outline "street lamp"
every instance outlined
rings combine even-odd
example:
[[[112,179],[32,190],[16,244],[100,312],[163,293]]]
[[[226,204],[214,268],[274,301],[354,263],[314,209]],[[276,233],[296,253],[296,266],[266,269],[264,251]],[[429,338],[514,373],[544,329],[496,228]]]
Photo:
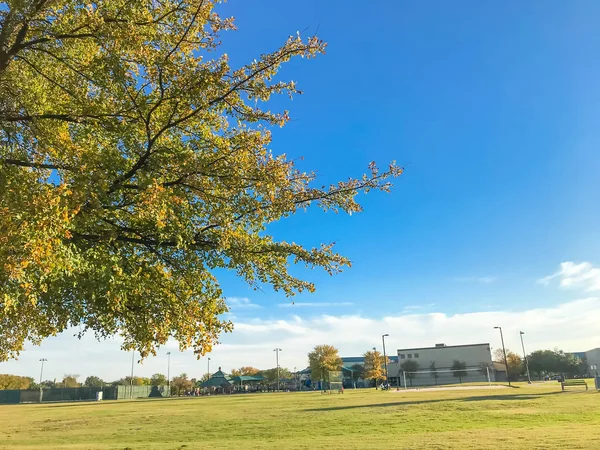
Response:
[[[279,352],[283,350],[279,348],[276,348],[272,351],[276,352],[276,358],[277,378],[277,391],[281,390],[280,389],[280,380],[279,361]]]
[[[528,384],[531,384],[530,374],[528,364],[528,359],[525,351],[523,339],[523,335],[526,334],[522,331],[520,331],[520,338],[521,340],[523,353],[526,364],[526,368],[528,381]]]
[[[40,394],[39,401],[41,404],[43,397],[43,389],[42,385],[43,373],[44,362],[48,361],[47,360],[46,358],[42,358],[38,360],[41,362],[40,381]]]
[[[207,368],[208,374],[208,378],[210,378],[210,363],[211,359],[212,358],[208,357],[208,364],[207,362],[208,366]]]
[[[509,386],[511,386],[510,378],[509,375],[509,371],[506,353],[503,337],[502,327],[497,326],[493,328],[495,329],[499,329],[500,333],[503,351],[505,365],[507,378]]]
[[[170,360],[171,352],[167,352],[166,354],[168,357],[168,394],[169,398],[171,396],[170,381]]]
[[[385,345],[385,337],[389,337],[389,334],[383,334],[382,336],[383,350],[384,362],[385,372],[385,376],[386,384],[388,384],[388,374],[387,361]]]

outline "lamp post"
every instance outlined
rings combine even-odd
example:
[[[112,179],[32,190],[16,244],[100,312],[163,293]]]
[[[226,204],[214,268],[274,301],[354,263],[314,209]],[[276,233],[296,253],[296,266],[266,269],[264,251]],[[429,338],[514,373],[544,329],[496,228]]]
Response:
[[[171,352],[167,352],[166,354],[168,357],[168,370],[167,374],[168,380],[168,394],[169,398],[171,396],[170,381],[170,360]]]
[[[385,337],[389,337],[389,334],[383,334],[382,336],[383,350],[384,362],[385,372],[385,376],[386,384],[388,384],[388,374],[387,361],[385,345]]]
[[[522,331],[520,331],[520,336],[522,347],[524,357],[526,365],[526,369],[528,381],[528,384],[531,384],[530,374],[528,364],[528,359],[525,351],[523,339],[523,335],[526,334]]]
[[[282,349],[278,348],[276,348],[272,351],[276,352],[276,359],[277,377],[277,391],[281,390],[280,389],[280,377],[279,364],[279,360],[278,356],[280,351],[282,351]]]
[[[39,361],[41,362],[40,381],[40,393],[39,402],[41,403],[43,399],[43,389],[42,384],[43,374],[44,362],[48,361],[47,360],[46,358],[41,358]]]
[[[376,347],[374,347],[372,348],[373,352],[373,357],[375,361],[376,355]],[[378,381],[376,378],[375,383],[375,387],[377,391],[378,388]]]
[[[503,337],[502,327],[497,326],[493,328],[495,329],[499,329],[500,333],[503,351],[505,365],[508,383],[510,387],[511,385],[509,374],[509,371],[506,353]]]
[[[207,368],[208,374],[208,378],[210,378],[210,363],[211,359],[209,356],[207,360],[208,361],[207,364],[208,364]]]

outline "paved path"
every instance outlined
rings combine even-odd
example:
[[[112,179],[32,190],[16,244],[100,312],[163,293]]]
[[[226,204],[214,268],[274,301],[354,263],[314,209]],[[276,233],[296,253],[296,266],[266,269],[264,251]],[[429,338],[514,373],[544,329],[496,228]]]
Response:
[[[478,390],[499,389],[503,389],[508,388],[508,386],[500,385],[490,385],[486,386],[462,386],[442,387],[422,388],[414,387],[416,388],[402,389],[402,388],[398,391],[392,391],[395,392],[423,392],[436,391],[459,390]]]

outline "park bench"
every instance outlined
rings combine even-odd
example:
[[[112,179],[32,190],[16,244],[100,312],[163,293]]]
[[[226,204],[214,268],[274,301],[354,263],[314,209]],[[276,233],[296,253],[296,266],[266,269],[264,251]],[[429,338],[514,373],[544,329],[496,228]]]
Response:
[[[570,387],[585,386],[585,389],[588,390],[588,386],[585,380],[581,379],[566,379],[561,382],[562,391],[564,391],[566,387]]]

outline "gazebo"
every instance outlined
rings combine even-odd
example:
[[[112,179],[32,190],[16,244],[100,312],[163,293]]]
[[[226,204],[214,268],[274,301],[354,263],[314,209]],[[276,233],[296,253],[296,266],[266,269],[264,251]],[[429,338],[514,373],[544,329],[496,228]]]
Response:
[[[213,374],[211,376],[207,381],[201,383],[201,387],[206,389],[213,390],[217,393],[230,393],[232,389],[232,384],[230,381],[222,371],[219,366],[219,370]]]
[[[230,381],[234,386],[236,390],[241,392],[248,391],[258,391],[257,386],[266,380],[265,376],[257,375],[252,376],[238,376],[230,378]]]

